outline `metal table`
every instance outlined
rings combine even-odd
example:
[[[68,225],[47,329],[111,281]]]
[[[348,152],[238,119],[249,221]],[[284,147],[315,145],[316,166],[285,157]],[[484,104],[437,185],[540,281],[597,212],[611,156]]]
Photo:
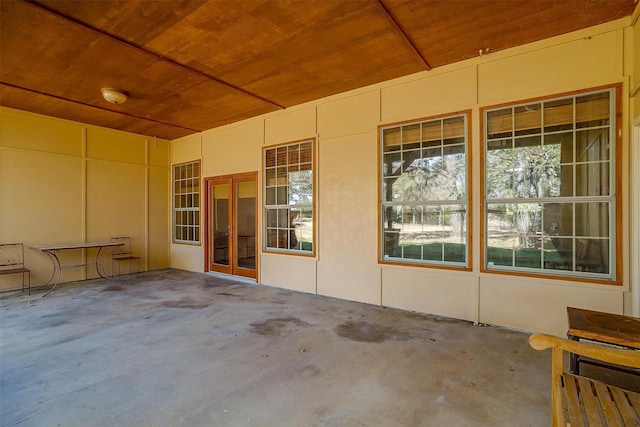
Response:
[[[53,286],[43,297],[48,295],[56,288],[60,281],[62,270],[91,266],[95,266],[98,275],[102,278],[106,277],[100,270],[101,263],[99,261],[100,254],[103,249],[109,247],[121,246],[125,244],[121,242],[112,242],[107,242],[82,243],[68,244],[64,244],[41,246],[31,246],[30,249],[38,250],[48,255],[52,262],[53,266],[53,271],[51,277],[45,284],[45,286],[51,283],[57,272],[57,277]],[[69,250],[90,249],[97,248],[95,261],[69,265],[63,265],[59,256],[59,252]]]

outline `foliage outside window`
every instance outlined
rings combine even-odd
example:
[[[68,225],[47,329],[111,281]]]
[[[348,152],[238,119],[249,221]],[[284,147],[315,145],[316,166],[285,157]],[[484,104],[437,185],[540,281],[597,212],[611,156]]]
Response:
[[[501,270],[609,280],[615,280],[616,197],[615,192],[615,88],[560,98],[485,110],[485,158],[484,269]]]
[[[467,114],[462,114],[416,122],[382,127],[380,131],[381,169],[381,253],[382,261],[412,263],[467,268],[469,258],[467,229],[468,223],[467,152]]]
[[[312,254],[314,249],[313,204],[314,199],[313,190],[313,140],[308,140],[264,149],[264,189],[265,211],[265,249],[270,250],[306,254]]]
[[[177,243],[199,243],[200,237],[200,161],[183,164],[173,166],[173,196],[174,201],[173,218],[173,241]]]

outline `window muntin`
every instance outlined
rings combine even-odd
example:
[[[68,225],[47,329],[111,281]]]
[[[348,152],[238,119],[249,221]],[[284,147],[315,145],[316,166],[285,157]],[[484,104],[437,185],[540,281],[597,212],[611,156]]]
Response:
[[[173,166],[173,241],[176,243],[200,243],[200,161],[197,161]]]
[[[611,280],[615,280],[615,221],[616,215],[614,150],[615,146],[615,88],[595,92],[487,110],[484,111],[485,129],[485,216],[484,269],[498,270]]]
[[[265,218],[265,250],[269,250],[305,254],[312,254],[314,250],[313,203],[314,199],[313,184],[313,140],[308,140],[264,149],[264,182]]]
[[[467,114],[446,117],[380,128],[381,154],[381,233],[382,237],[380,251],[382,261],[467,268],[468,264],[467,208],[468,204],[467,173]]]

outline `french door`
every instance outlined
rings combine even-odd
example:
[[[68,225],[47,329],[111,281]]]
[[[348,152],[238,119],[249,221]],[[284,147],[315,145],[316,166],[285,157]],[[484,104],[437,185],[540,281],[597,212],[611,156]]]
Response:
[[[257,172],[217,177],[206,179],[207,199],[207,262],[208,271],[213,271],[257,279],[256,261],[257,249],[256,235],[257,223],[257,190],[256,186]]]

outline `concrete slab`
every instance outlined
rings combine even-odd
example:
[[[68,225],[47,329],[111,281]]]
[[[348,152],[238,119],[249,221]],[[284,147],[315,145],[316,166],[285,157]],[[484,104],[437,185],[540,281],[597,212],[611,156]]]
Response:
[[[0,423],[4,426],[454,426],[545,426],[549,424],[550,353],[531,350],[524,333],[317,296],[190,272],[164,270],[144,273],[121,280],[96,280],[64,285],[49,296],[4,295],[0,300]]]

